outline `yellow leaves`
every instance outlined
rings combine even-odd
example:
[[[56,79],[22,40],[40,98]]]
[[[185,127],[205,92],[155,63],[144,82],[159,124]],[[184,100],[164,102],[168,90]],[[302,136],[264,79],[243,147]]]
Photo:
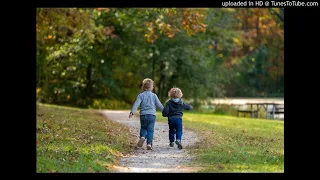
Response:
[[[162,22],[158,24],[159,28],[162,28],[165,24]]]
[[[223,57],[223,53],[222,55],[221,53],[216,56],[222,58]]]
[[[242,43],[240,39],[238,38],[233,38],[233,40],[237,46],[242,46]]]
[[[237,38],[233,38],[233,41],[236,43],[240,43],[240,40]]]
[[[155,25],[151,22],[145,22],[145,24],[147,27],[147,32],[144,36],[147,40],[149,43],[154,43],[154,42],[158,37],[155,33]]]
[[[37,94],[41,91],[41,88],[37,88],[36,90]]]
[[[160,15],[150,22],[146,22],[144,23],[146,27],[146,32],[144,36],[148,42],[152,43],[158,38],[158,34],[165,34],[170,38],[174,38],[174,37],[177,32],[181,32],[179,28],[175,26],[175,21],[171,21],[169,20],[174,18],[176,17],[172,17],[168,20],[170,24],[164,20],[171,16],[168,16],[170,15],[177,14],[176,10],[170,9],[168,9],[168,12],[164,14],[160,14]],[[205,31],[208,25],[204,24],[203,21],[205,17],[205,13],[208,12],[206,8],[182,8],[178,10],[180,15],[182,16],[180,26],[182,28],[186,31],[187,35],[190,36],[196,33]],[[164,18],[163,15],[167,15],[167,18]]]
[[[48,39],[52,39],[52,35],[48,35],[47,37]]]
[[[68,101],[70,99],[70,95],[69,94],[66,98]]]
[[[153,34],[146,34],[145,37],[146,37],[148,42],[150,43],[154,43],[154,41],[159,37],[157,35]]]
[[[202,32],[206,30],[207,25],[202,23],[204,19],[205,15],[204,17],[205,10],[204,12],[203,9],[184,9],[182,13],[183,16],[181,22],[181,26],[187,31],[187,35],[190,36],[199,32]]]
[[[103,105],[105,105],[98,100],[94,99],[93,102],[93,106],[95,107],[99,107],[99,108]]]
[[[133,73],[132,72],[128,72],[127,74],[129,77],[133,76]]]
[[[40,28],[38,24],[36,24],[36,32],[40,32]]]
[[[148,27],[148,30],[151,32],[153,32],[153,27],[149,26],[151,27]]]
[[[235,12],[237,10],[234,8],[223,8],[223,10],[230,12]]]

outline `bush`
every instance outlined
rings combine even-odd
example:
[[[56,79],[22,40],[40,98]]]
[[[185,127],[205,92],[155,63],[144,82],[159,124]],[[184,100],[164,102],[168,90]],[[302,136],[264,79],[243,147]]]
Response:
[[[96,109],[115,109],[113,110],[120,109],[130,109],[131,107],[132,106],[127,103],[123,101],[115,100],[103,99],[105,100],[99,100],[95,99],[94,101],[93,99],[93,104],[89,106],[89,108]]]
[[[206,113],[210,113],[222,115],[229,115],[236,116],[237,114],[237,107],[230,105],[219,104],[217,105],[213,105],[209,104],[211,105],[203,105],[201,106],[199,111],[198,112]]]
[[[237,113],[237,108],[231,105],[216,105],[214,109],[214,114],[227,115],[236,115]]]

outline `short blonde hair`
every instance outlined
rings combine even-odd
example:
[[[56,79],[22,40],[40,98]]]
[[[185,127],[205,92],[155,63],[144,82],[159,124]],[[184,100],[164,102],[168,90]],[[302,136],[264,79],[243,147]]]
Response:
[[[183,94],[181,90],[179,88],[173,87],[173,89],[172,87],[168,93],[168,96],[171,98],[182,98]]]
[[[153,90],[154,81],[152,79],[148,78],[147,78],[143,80],[142,83],[141,89],[142,91],[147,90]]]

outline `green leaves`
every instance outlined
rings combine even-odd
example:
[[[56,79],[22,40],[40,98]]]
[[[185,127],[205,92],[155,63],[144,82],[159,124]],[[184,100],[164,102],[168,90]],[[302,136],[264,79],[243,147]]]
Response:
[[[154,78],[156,85],[155,92],[159,94],[160,99],[167,99],[167,91],[171,86],[178,85],[187,92],[184,95],[201,99],[213,96],[213,97],[222,96],[227,92],[233,96],[244,95],[244,88],[250,88],[265,92],[274,91],[275,85],[279,90],[283,85],[283,32],[274,12],[281,13],[277,10],[251,9],[179,8],[104,8],[88,9],[70,8],[54,9],[38,9],[36,26],[37,40],[37,84],[42,90],[38,95],[44,101],[52,103],[77,103],[70,100],[88,99],[80,104],[84,104],[91,99],[120,99],[130,103],[134,102],[134,97],[139,90],[139,82],[146,77]],[[65,88],[65,92],[54,94],[54,88]],[[266,84],[271,80],[278,84]],[[256,79],[251,84],[248,80],[252,78]],[[235,92],[229,89],[240,89]],[[72,97],[67,101],[68,94]],[[133,74],[127,77],[128,72]],[[77,78],[83,79],[81,83]],[[258,49],[264,47],[263,51]],[[202,93],[198,93],[200,89]]]

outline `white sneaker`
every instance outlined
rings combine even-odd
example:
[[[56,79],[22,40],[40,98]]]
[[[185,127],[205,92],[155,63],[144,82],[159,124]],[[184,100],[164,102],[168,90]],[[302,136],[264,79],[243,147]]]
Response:
[[[147,148],[148,150],[152,150],[152,146],[149,144],[147,144]]]
[[[138,147],[142,147],[145,140],[145,138],[143,137],[141,137],[137,145]]]

